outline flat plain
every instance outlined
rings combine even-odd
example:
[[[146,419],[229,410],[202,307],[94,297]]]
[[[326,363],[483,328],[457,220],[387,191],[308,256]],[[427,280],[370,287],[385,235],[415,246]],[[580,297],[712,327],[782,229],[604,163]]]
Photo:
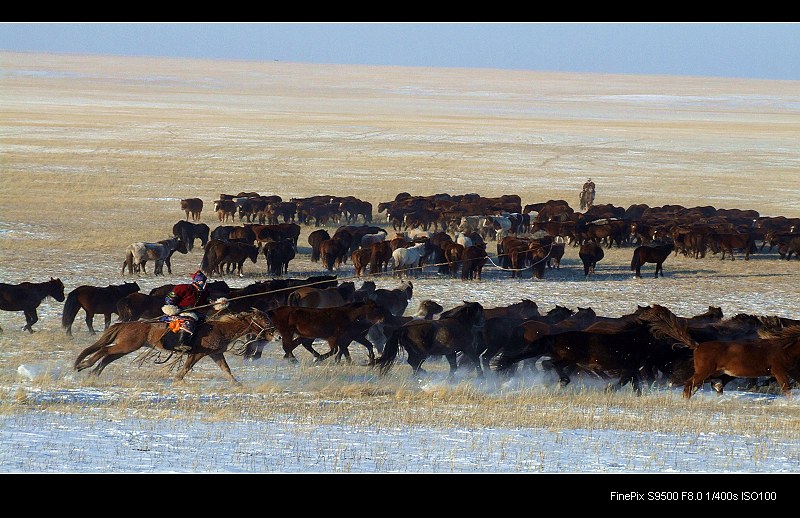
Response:
[[[120,273],[125,249],[130,242],[164,240],[183,216],[179,200],[199,196],[207,205],[200,220],[213,228],[220,223],[211,206],[220,193],[256,192],[289,198],[325,194],[357,197],[377,205],[399,194],[519,194],[524,204],[563,198],[577,208],[580,186],[590,176],[598,186],[596,203],[701,206],[757,210],[763,216],[800,217],[800,85],[796,82],[691,77],[573,74],[472,69],[448,69],[206,61],[13,53],[0,53],[0,180],[0,282],[15,283],[61,277],[68,292],[81,285],[103,286],[136,280],[144,293],[161,284],[184,281],[200,266],[201,250],[173,257],[173,275],[129,277]],[[79,313],[71,340],[61,328],[61,303],[44,300],[34,334],[22,333],[23,313],[0,312],[0,409],[10,420],[27,412],[94,414],[230,421],[276,417],[339,424],[361,419],[376,426],[399,421],[413,427],[593,429],[702,434],[720,426],[762,442],[777,433],[796,462],[800,414],[795,403],[767,394],[700,395],[690,403],[680,399],[679,388],[652,390],[639,399],[627,393],[606,394],[587,380],[561,392],[549,379],[527,379],[504,385],[475,382],[472,372],[463,372],[455,384],[443,383],[444,363],[430,360],[431,382],[420,384],[409,379],[410,369],[401,359],[386,379],[377,377],[362,365],[364,348],[352,346],[356,365],[314,365],[306,355],[296,367],[286,364],[276,342],[259,363],[228,359],[244,388],[229,387],[214,363],[203,360],[180,386],[163,367],[120,359],[96,379],[70,369],[78,352],[93,342]],[[544,279],[512,279],[508,272],[488,266],[480,283],[449,279],[427,270],[415,278],[410,313],[422,299],[432,298],[447,308],[470,299],[492,308],[530,298],[544,311],[554,306],[591,307],[600,315],[619,316],[647,304],[659,303],[686,317],[719,305],[727,318],[742,313],[799,318],[800,261],[785,261],[773,251],[731,261],[710,254],[702,260],[673,255],[665,264],[665,276],[655,280],[646,266],[641,279],[632,278],[629,248],[610,249],[595,275],[585,280],[576,250],[568,247],[561,269],[547,271]],[[306,237],[313,227],[303,227],[298,257],[290,265],[290,277],[324,274],[320,264],[311,262]],[[268,278],[262,256],[256,264],[246,263],[243,277],[226,278],[233,287]],[[177,393],[184,399],[165,399],[153,408],[142,393]],[[246,404],[247,396],[272,402],[254,409]],[[376,276],[379,287],[394,287],[398,280]],[[349,263],[336,272],[344,280],[354,275]],[[21,376],[20,366],[45,375]],[[771,424],[753,429],[753,416]],[[205,399],[209,394],[219,395],[221,404]],[[85,390],[103,395],[85,398]]]

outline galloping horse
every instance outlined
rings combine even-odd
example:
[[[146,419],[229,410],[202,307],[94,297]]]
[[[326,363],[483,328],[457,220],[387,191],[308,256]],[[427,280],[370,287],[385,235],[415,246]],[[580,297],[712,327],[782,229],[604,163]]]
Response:
[[[22,329],[33,333],[32,325],[38,321],[37,309],[43,299],[49,296],[60,302],[65,301],[64,286],[60,279],[51,277],[49,281],[38,283],[23,282],[16,285],[12,284],[0,283],[0,310],[11,311],[23,311],[26,318],[26,324]]]
[[[631,265],[631,270],[635,271],[635,277],[641,277],[641,267],[646,263],[656,263],[655,274],[656,279],[660,274],[663,278],[663,262],[667,259],[675,246],[671,243],[654,246],[649,246],[643,245],[636,248],[633,253]]]
[[[239,381],[234,377],[224,357],[224,353],[229,351],[242,356],[246,354],[248,343],[237,341],[246,335],[250,341],[273,339],[271,322],[264,312],[255,309],[251,311],[226,315],[216,320],[209,320],[199,325],[195,332],[193,349],[187,355],[175,379],[180,382],[197,362],[205,356],[209,356],[232,382],[239,385]],[[79,371],[95,366],[91,373],[98,376],[109,363],[143,347],[153,348],[142,360],[148,359],[153,355],[157,356],[156,361],[162,363],[168,360],[159,361],[159,351],[165,351],[171,354],[175,351],[166,350],[161,339],[170,332],[166,324],[141,321],[115,323],[104,332],[96,342],[82,351],[74,362],[74,368]]]
[[[62,326],[66,331],[67,336],[72,336],[72,325],[79,310],[83,309],[86,314],[85,320],[90,333],[97,334],[92,325],[95,314],[103,314],[105,318],[105,330],[111,325],[112,314],[117,314],[117,303],[123,298],[132,293],[139,292],[140,288],[137,282],[130,283],[126,282],[120,285],[110,285],[106,287],[99,287],[87,285],[83,285],[76,288],[67,295],[62,316]]]
[[[374,362],[373,344],[366,339],[366,334],[372,326],[391,317],[387,310],[371,301],[352,303],[344,306],[325,308],[309,308],[290,306],[282,306],[268,312],[277,333],[281,336],[285,359],[296,362],[293,351],[299,344],[315,356],[315,361],[321,361],[335,354],[337,362],[343,356],[350,362],[348,347],[351,342],[357,341],[367,348],[371,363]],[[312,346],[315,337],[327,340],[330,351],[321,355]],[[255,358],[260,357],[260,348],[249,355]]]
[[[687,324],[672,316],[670,312],[661,306],[654,305],[655,308],[664,309],[662,317],[650,324],[654,336],[668,336],[693,350],[694,375],[684,383],[683,395],[687,400],[709,379],[719,378],[723,375],[746,378],[775,377],[785,397],[791,397],[791,387],[790,378],[800,379],[800,325],[793,325],[774,332],[759,331],[759,338],[752,339],[696,341],[690,335]],[[715,388],[718,394],[722,394],[722,386],[718,384]]]
[[[375,363],[381,373],[386,374],[393,364],[402,345],[408,355],[407,363],[412,367],[414,377],[425,372],[420,365],[431,355],[444,355],[450,364],[450,379],[454,375],[457,368],[457,352],[461,352],[474,363],[478,377],[484,377],[477,349],[478,333],[484,325],[483,308],[479,302],[463,302],[465,303],[448,311],[448,316],[442,316],[437,320],[413,320],[405,324],[393,333],[384,347],[383,354]]]

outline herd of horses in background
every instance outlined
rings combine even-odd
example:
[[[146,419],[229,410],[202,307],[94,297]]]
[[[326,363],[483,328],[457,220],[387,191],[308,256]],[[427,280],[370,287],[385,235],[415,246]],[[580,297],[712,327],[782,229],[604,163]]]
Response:
[[[105,328],[98,340],[80,354],[74,365],[77,370],[92,368],[96,375],[113,361],[143,347],[182,360],[181,380],[202,357],[209,355],[232,381],[237,382],[222,354],[228,351],[256,360],[266,343],[279,336],[286,360],[294,360],[294,350],[300,345],[320,362],[329,357],[350,362],[349,346],[355,342],[366,347],[370,365],[386,375],[402,349],[414,375],[421,375],[426,358],[443,356],[449,361],[451,377],[461,365],[470,364],[480,378],[489,370],[501,377],[522,368],[553,372],[563,386],[576,374],[607,380],[615,389],[630,384],[640,394],[642,382],[682,384],[687,398],[708,381],[718,392],[735,377],[773,379],[787,396],[794,380],[800,380],[800,320],[741,314],[725,320],[719,308],[685,319],[658,305],[638,308],[636,312],[617,318],[598,316],[590,309],[557,307],[543,316],[532,300],[497,308],[470,301],[446,310],[431,300],[424,300],[415,316],[404,315],[413,294],[412,280],[425,266],[464,280],[481,280],[481,269],[489,261],[515,278],[530,269],[533,278],[541,278],[546,268],[558,268],[566,246],[578,248],[586,277],[592,275],[606,248],[633,247],[631,269],[638,278],[645,263],[655,263],[655,276],[663,275],[663,263],[673,252],[700,259],[709,251],[734,260],[735,251],[748,258],[768,247],[787,259],[800,253],[800,218],[763,217],[753,210],[669,207],[595,205],[579,214],[562,199],[522,206],[517,194],[488,198],[475,194],[419,196],[402,193],[377,207],[386,220],[383,226],[374,225],[372,205],[352,197],[321,196],[283,201],[280,197],[241,193],[235,196],[223,195],[214,204],[220,223],[214,230],[199,221],[203,204],[199,198],[180,201],[187,218],[173,225],[172,237],[155,243],[134,243],[127,248],[122,272],[145,274],[148,261],[154,261],[153,275],[170,272],[173,253],[188,254],[198,238],[204,251],[201,267],[210,277],[241,276],[244,263],[264,255],[271,279],[232,289],[222,278],[208,283],[211,298],[226,297],[230,305],[221,313],[209,314],[192,351],[181,356],[161,344],[166,324],[158,322],[165,295],[175,284],[165,284],[144,295],[135,281],[106,287],[81,286],[66,294],[59,278],[42,283],[0,284],[0,310],[25,312],[27,332],[38,319],[36,309],[47,296],[64,303],[62,326],[70,337],[74,320],[82,308],[91,334],[94,315],[104,315]],[[297,279],[288,276],[303,225],[315,228],[308,235],[312,262],[321,262],[328,274]],[[378,289],[366,275],[391,273],[400,284],[396,289]],[[339,279],[335,271],[350,259],[361,285]],[[330,350],[321,354],[313,348],[314,340],[326,340]],[[495,242],[496,255],[486,252],[489,242]],[[241,225],[224,225],[237,217]],[[330,234],[328,224],[341,225]],[[113,313],[121,318],[111,325]]]
[[[254,192],[242,192],[236,195],[221,194],[214,204],[220,225],[212,231],[205,224],[188,222],[199,219],[203,201],[197,198],[180,201],[188,217],[173,228],[173,235],[187,244],[199,238],[206,251],[202,269],[212,275],[239,274],[247,260],[255,263],[259,255],[264,255],[271,276],[287,275],[290,262],[295,256],[302,225],[315,227],[308,237],[312,262],[321,262],[330,273],[351,260],[356,276],[387,274],[390,267],[395,277],[414,275],[427,265],[434,265],[440,274],[459,276],[464,280],[479,280],[488,260],[515,277],[530,269],[533,278],[542,278],[546,268],[558,268],[566,245],[576,247],[588,278],[604,255],[603,248],[634,246],[630,267],[638,278],[644,265],[655,264],[654,277],[663,276],[663,263],[672,253],[700,259],[709,252],[734,261],[738,252],[748,261],[752,253],[777,250],[781,258],[800,257],[800,218],[761,216],[757,211],[671,205],[655,207],[639,204],[625,208],[607,204],[593,205],[584,212],[576,212],[564,199],[523,205],[518,195],[486,197],[477,194],[414,196],[406,192],[397,194],[394,200],[378,203],[377,215],[384,219],[382,226],[374,225],[372,204],[351,196],[321,195],[284,201],[279,195],[262,196]],[[496,254],[486,249],[490,241],[496,242]],[[340,225],[332,234],[326,227]]]

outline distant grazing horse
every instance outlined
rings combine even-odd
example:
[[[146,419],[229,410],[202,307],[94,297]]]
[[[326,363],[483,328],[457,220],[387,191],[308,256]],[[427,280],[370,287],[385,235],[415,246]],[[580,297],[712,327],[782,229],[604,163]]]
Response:
[[[361,277],[367,274],[367,269],[369,265],[372,254],[371,248],[360,248],[352,252],[351,258],[354,268],[354,272],[357,277]]]
[[[709,239],[709,244],[713,253],[718,253],[721,249],[722,253],[721,259],[724,260],[727,252],[731,260],[735,260],[734,253],[734,249],[739,249],[743,250],[745,260],[749,260],[750,253],[757,251],[754,239],[752,235],[748,233],[721,233],[717,234],[712,234]]]
[[[296,254],[291,238],[283,238],[278,241],[268,241],[263,244],[263,253],[265,260],[268,273],[274,277],[280,277],[288,272],[289,263],[295,258]]]
[[[321,308],[341,306],[350,303],[354,302],[355,292],[355,284],[351,281],[346,281],[335,287],[329,288],[320,288],[309,286],[297,288],[288,295],[288,305],[292,306],[301,307]]]
[[[383,321],[391,316],[385,309],[371,301],[360,303],[354,303],[343,306],[324,308],[309,308],[290,306],[281,306],[268,313],[275,328],[275,332],[281,336],[284,358],[296,362],[293,350],[300,344],[314,356],[316,361],[321,361],[335,354],[337,362],[342,356],[351,362],[348,347],[351,342],[357,341],[366,347],[370,356],[370,361],[374,360],[373,346],[366,338],[366,334],[372,326]],[[318,353],[311,345],[316,337],[328,341],[329,351],[323,354]],[[253,350],[253,357],[261,352]]]
[[[209,239],[210,229],[205,223],[197,223],[197,224],[181,220],[174,225],[172,229],[173,235],[181,239],[186,245],[187,251],[192,251],[194,246],[195,239],[200,239],[202,248],[203,246],[204,249]]]
[[[385,345],[382,356],[375,361],[375,365],[382,374],[386,374],[394,363],[400,347],[404,348],[408,355],[407,362],[411,366],[414,377],[425,372],[421,366],[427,357],[434,355],[444,355],[450,364],[450,379],[458,368],[457,356],[460,351],[474,363],[478,377],[484,377],[478,353],[478,335],[484,324],[483,307],[478,302],[463,302],[465,303],[449,311],[447,317],[440,316],[439,320],[413,320],[405,324],[393,333]]]
[[[120,285],[110,285],[106,287],[99,287],[88,285],[83,285],[76,288],[67,295],[62,314],[62,326],[66,331],[67,336],[72,336],[72,325],[80,309],[84,310],[86,314],[85,320],[90,333],[97,334],[92,325],[95,314],[103,314],[105,318],[105,330],[111,325],[112,314],[117,314],[117,304],[121,299],[134,292],[139,292],[140,288],[137,282],[126,282]]]
[[[215,274],[220,275],[227,273],[238,272],[239,276],[243,276],[242,271],[244,262],[249,258],[254,263],[256,263],[258,254],[258,248],[251,244],[232,241],[224,241],[213,239],[207,244],[201,263],[201,270],[210,276]]]
[[[330,234],[324,229],[318,229],[311,232],[307,238],[308,242],[311,246],[311,255],[310,260],[313,262],[320,262],[320,245],[323,241],[328,240],[331,238]]]
[[[122,274],[124,275],[126,268],[131,275],[135,272],[147,273],[145,266],[148,260],[155,260],[154,275],[163,275],[163,264],[167,265],[168,271],[171,275],[171,256],[177,251],[183,254],[188,254],[188,249],[185,243],[179,238],[171,238],[154,243],[144,242],[133,243],[129,246],[126,252],[126,258],[122,266]]]
[[[667,315],[651,325],[655,336],[668,336],[693,350],[694,375],[684,384],[683,396],[688,399],[708,380],[723,375],[746,378],[775,377],[785,397],[791,397],[791,378],[800,379],[800,325],[793,325],[772,333],[760,332],[757,339],[694,341],[687,329],[687,325],[672,317],[667,309]],[[719,386],[718,393],[723,392]]]
[[[604,256],[604,252],[602,246],[598,243],[594,241],[588,241],[582,245],[579,250],[579,256],[583,264],[585,277],[595,273],[596,265]]]
[[[246,312],[230,314],[215,320],[209,320],[199,325],[195,331],[192,350],[179,358],[185,360],[174,379],[180,382],[199,360],[208,355],[220,368],[230,381],[238,385],[239,381],[234,377],[224,357],[224,353],[229,351],[241,356],[246,354],[249,341],[273,339],[270,320],[262,311],[254,309]],[[80,353],[74,363],[74,368],[79,371],[95,366],[91,373],[99,376],[106,366],[115,360],[143,347],[153,348],[140,362],[153,356],[156,363],[165,363],[169,358],[161,360],[161,353],[175,354],[165,347],[162,340],[170,331],[165,323],[150,323],[142,321],[116,323],[105,330],[98,340]]]
[[[11,311],[23,311],[26,318],[26,324],[22,329],[33,333],[32,325],[38,321],[37,309],[43,300],[48,296],[53,298],[59,302],[63,302],[65,298],[64,291],[64,285],[60,279],[51,277],[49,281],[38,283],[23,282],[19,284],[0,283],[0,310]]]
[[[481,281],[482,270],[488,260],[485,244],[476,244],[469,247],[465,248],[462,258],[461,280],[474,280]]]
[[[407,248],[401,247],[396,249],[392,254],[393,268],[394,276],[399,277],[409,277],[413,271],[414,275],[418,275],[424,259],[427,253],[428,247],[428,242],[422,242]]]
[[[631,265],[631,270],[635,271],[635,277],[641,277],[641,267],[646,263],[656,263],[655,274],[656,279],[660,274],[663,278],[663,262],[667,259],[675,247],[671,242],[666,244],[651,246],[643,245],[636,248],[633,253]]]
[[[199,220],[200,218],[203,207],[203,203],[202,199],[198,198],[190,198],[186,199],[182,199],[180,203],[181,204],[181,208],[186,214],[186,220],[188,221],[191,215],[192,220]]]

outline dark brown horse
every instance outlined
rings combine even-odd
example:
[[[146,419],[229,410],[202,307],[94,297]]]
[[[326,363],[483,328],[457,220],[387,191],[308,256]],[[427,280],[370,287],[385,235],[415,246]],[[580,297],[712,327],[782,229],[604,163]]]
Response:
[[[497,370],[501,372],[512,367],[515,363],[530,358],[550,356],[550,364],[559,375],[561,385],[565,386],[570,383],[570,372],[577,369],[589,372],[605,380],[610,380],[612,375],[617,376],[618,380],[614,385],[610,385],[608,389],[617,389],[631,383],[637,395],[641,395],[640,370],[652,353],[653,341],[648,324],[632,315],[616,319],[607,319],[603,321],[597,321],[582,330],[556,333],[546,332],[540,337],[527,344],[522,351],[502,355],[497,362]]]
[[[377,289],[370,293],[368,298],[374,301],[381,306],[386,308],[395,316],[401,316],[404,314],[409,302],[413,296],[413,283],[409,280],[405,280],[397,287],[393,289]]]
[[[85,320],[90,333],[96,334],[93,325],[93,319],[96,314],[103,314],[105,319],[105,330],[111,325],[112,314],[118,314],[117,303],[123,298],[130,294],[141,290],[137,282],[126,282],[120,285],[110,285],[106,287],[99,287],[88,285],[83,285],[76,288],[67,295],[62,316],[62,326],[66,331],[67,336],[72,336],[72,325],[79,311],[83,309],[86,314]]]
[[[355,284],[351,281],[346,281],[335,287],[324,288],[320,288],[312,286],[300,287],[293,291],[287,298],[287,305],[299,307],[316,308],[323,308],[341,306],[355,301]]]
[[[64,291],[64,285],[60,279],[51,277],[49,281],[38,283],[24,282],[17,284],[0,283],[0,310],[11,311],[23,311],[26,318],[26,324],[22,329],[33,333],[32,325],[38,321],[37,309],[43,300],[48,296],[53,298],[59,302],[63,302],[65,298]]]
[[[445,356],[450,364],[450,377],[453,377],[458,366],[457,355],[460,351],[474,363],[478,378],[484,377],[478,350],[480,341],[478,336],[485,323],[482,305],[477,302],[463,302],[465,303],[448,311],[448,316],[440,315],[439,320],[413,320],[405,324],[393,333],[384,347],[383,354],[375,363],[382,374],[386,374],[394,363],[400,347],[404,348],[408,355],[407,363],[411,366],[414,377],[425,372],[420,365],[430,356]]]
[[[635,272],[635,277],[641,278],[641,267],[647,263],[656,263],[655,274],[656,279],[660,274],[663,278],[663,264],[675,247],[672,243],[668,243],[654,246],[649,246],[643,245],[636,248],[633,253],[631,264],[631,270]]]
[[[387,310],[371,301],[359,303],[353,303],[342,306],[325,308],[309,308],[290,306],[281,306],[269,312],[276,333],[281,336],[284,358],[297,362],[293,352],[299,344],[315,356],[315,361],[321,361],[335,354],[337,362],[343,356],[350,362],[348,347],[351,342],[356,341],[367,347],[370,362],[374,362],[373,344],[366,339],[366,334],[373,325],[380,323],[391,316]],[[323,354],[318,353],[311,345],[316,337],[328,341],[329,351]],[[253,358],[259,358],[261,351],[259,347],[248,354]]]
[[[598,262],[604,258],[604,252],[602,246],[598,243],[594,241],[588,241],[582,245],[579,250],[579,256],[583,264],[585,277],[595,273],[596,265]]]
[[[229,314],[215,320],[209,320],[199,325],[195,332],[192,350],[176,359],[185,359],[176,376],[176,381],[181,381],[197,362],[205,356],[209,356],[233,383],[240,384],[233,375],[224,357],[224,353],[229,351],[241,356],[246,354],[249,341],[268,340],[273,339],[271,322],[265,313],[255,309],[247,312]],[[165,348],[162,339],[170,332],[166,324],[141,321],[115,323],[105,330],[96,342],[82,351],[74,362],[74,368],[78,371],[93,367],[92,373],[99,376],[106,366],[116,360],[143,347],[152,348],[140,361],[155,357],[156,363],[166,363],[174,352]],[[161,360],[161,353],[168,354],[167,359]]]
[[[141,319],[149,319],[163,316],[162,307],[165,303],[164,297],[135,292],[124,297],[117,302],[117,312],[120,321],[124,322],[133,321]]]
[[[745,378],[774,377],[786,397],[791,397],[791,378],[800,379],[800,325],[786,327],[774,332],[759,332],[759,338],[739,340],[714,340],[698,342],[693,339],[688,331],[688,324],[670,316],[667,309],[667,316],[651,324],[655,336],[669,336],[693,350],[694,375],[684,384],[683,396],[688,399],[709,379],[718,378],[723,375]],[[721,386],[714,389],[721,394]]]

